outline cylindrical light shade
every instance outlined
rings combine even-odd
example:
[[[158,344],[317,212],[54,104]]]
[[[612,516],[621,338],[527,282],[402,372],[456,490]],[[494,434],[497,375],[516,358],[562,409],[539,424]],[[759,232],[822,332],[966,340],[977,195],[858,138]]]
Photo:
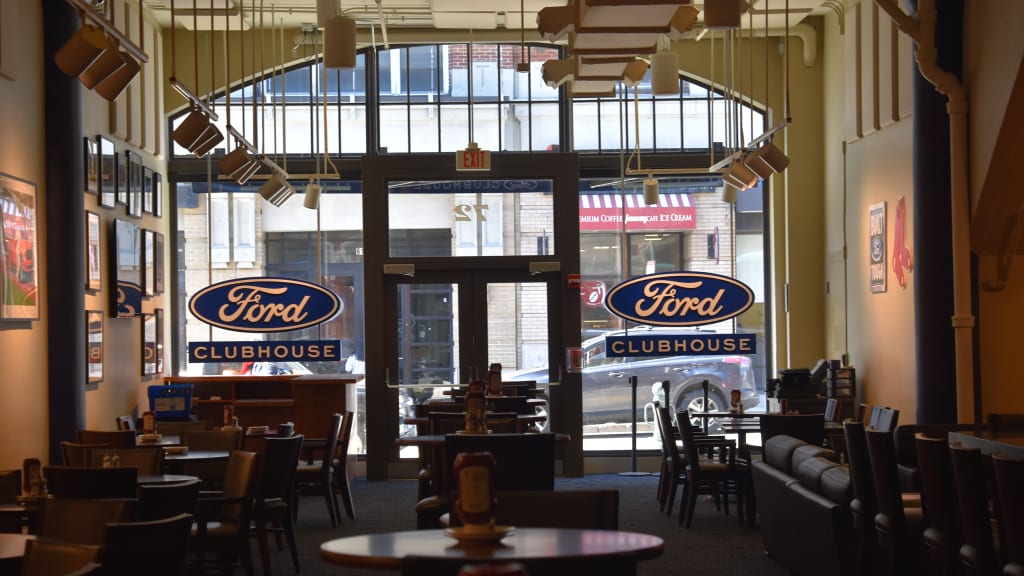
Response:
[[[788,167],[790,160],[783,152],[770,141],[764,144],[759,151],[761,152],[760,158],[776,173],[783,171]]]
[[[190,151],[193,149],[197,141],[203,134],[209,125],[209,119],[199,108],[193,108],[192,110],[172,133],[172,138],[177,144]]]
[[[233,174],[247,167],[252,160],[245,146],[240,145],[217,161],[218,168],[222,175],[228,176],[234,178]]]
[[[197,158],[203,157],[217,145],[225,139],[220,130],[214,124],[209,124],[206,129],[194,145],[190,150]]]
[[[317,210],[322,190],[322,185],[312,182],[310,182],[306,187],[303,203],[304,207],[311,210]]]
[[[704,5],[704,27],[708,29],[739,28],[741,21],[742,8],[744,4],[744,0],[705,0]]]
[[[316,4],[317,24],[318,27],[322,28],[326,27],[328,22],[332,19],[336,18],[339,14],[338,0],[317,0]]]
[[[107,41],[103,30],[95,26],[85,24],[75,32],[61,48],[54,55],[55,62],[59,69],[69,76],[78,76],[107,48]]]
[[[350,69],[356,67],[356,24],[354,20],[344,17],[338,17],[329,20],[324,28],[324,65],[329,69]]]
[[[654,205],[659,203],[659,185],[657,180],[653,178],[646,178],[643,183],[643,192],[645,204],[650,205]]]
[[[741,190],[745,190],[756,185],[758,179],[757,174],[740,162],[734,162],[725,173],[724,178],[726,182],[732,184]]]
[[[747,167],[757,174],[760,178],[765,179],[771,176],[774,172],[770,166],[762,158],[764,148],[760,148],[744,156],[743,162]]]
[[[723,183],[722,194],[722,201],[728,203],[732,204],[736,202],[739,190],[739,189],[732,185],[726,182],[727,183]]]
[[[260,188],[258,192],[266,201],[277,207],[283,205],[296,191],[285,179],[280,172],[275,172]]]
[[[123,52],[121,55],[124,60],[124,65],[119,68],[98,83],[95,88],[95,92],[99,94],[107,100],[112,101],[118,97],[138,74],[140,70],[140,66],[133,56]]]
[[[659,51],[651,56],[650,62],[651,76],[651,89],[653,94],[658,95],[675,95],[680,93],[680,87],[678,57],[675,52],[667,51]]]
[[[237,184],[242,185],[246,184],[250,178],[258,172],[263,165],[259,159],[252,159],[250,163],[244,166],[230,175],[235,180]]]
[[[118,43],[108,38],[107,44],[107,48],[79,75],[79,79],[85,87],[92,89],[103,80],[125,65],[126,63],[124,56],[120,53]]]

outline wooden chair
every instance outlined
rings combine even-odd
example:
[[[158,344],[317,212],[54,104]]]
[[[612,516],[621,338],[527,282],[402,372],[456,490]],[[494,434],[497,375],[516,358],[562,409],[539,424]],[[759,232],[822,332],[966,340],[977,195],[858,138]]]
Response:
[[[679,452],[675,437],[674,430],[669,421],[669,410],[659,404],[655,406],[654,413],[662,448],[662,459],[658,490],[659,510],[671,515],[674,504],[674,500],[677,487],[685,481],[685,461]]]
[[[181,434],[181,443],[190,450],[231,451],[240,449],[242,440],[242,430],[223,431],[213,430],[196,430],[184,430]],[[204,486],[210,489],[219,489],[223,482],[227,468],[227,462],[193,462],[185,464],[183,469],[185,474],[197,476],[203,479]]]
[[[0,471],[0,505],[13,505],[17,503],[18,498],[22,492],[21,469],[13,469]],[[26,518],[13,515],[0,515],[0,532],[9,533],[20,533],[25,523]]]
[[[138,470],[133,467],[103,468],[55,466],[43,467],[43,471],[49,493],[58,498],[136,498]]]
[[[110,445],[101,443],[99,444],[85,444],[63,441],[60,443],[62,456],[62,463],[64,466],[79,467],[85,467],[89,466],[89,453],[91,449],[106,448],[110,448]]]
[[[878,557],[878,544],[874,521],[877,510],[877,506],[865,433],[865,423],[859,422],[844,422],[844,436],[849,470],[853,492],[853,498],[850,503],[850,508],[853,526],[856,536],[857,558],[859,562],[856,573],[862,575],[874,575],[877,569]]]
[[[138,519],[144,521],[164,519],[181,514],[194,514],[202,480],[193,479],[179,482],[160,484],[143,484],[138,486],[139,511]]]
[[[875,430],[886,432],[892,432],[896,429],[898,422],[899,410],[886,407],[878,409],[877,419],[874,419],[872,426]]]
[[[136,435],[134,431],[128,430],[105,431],[84,429],[77,432],[77,442],[81,444],[105,444],[113,448],[132,449],[136,447]]]
[[[185,572],[187,553],[193,519],[192,514],[180,514],[163,519],[144,521],[107,523],[106,534],[102,563],[104,574],[126,574],[144,573],[148,576],[183,576]]]
[[[259,456],[253,452],[233,451],[228,462],[222,490],[217,492],[202,492],[197,502],[195,521],[192,531],[192,544],[189,549],[190,555],[194,552],[198,562],[206,562],[208,553],[214,553],[214,561],[219,569],[226,573],[231,573],[236,565],[240,565],[247,576],[253,576],[254,572],[250,548],[250,526],[254,503]]]
[[[994,433],[1010,431],[1024,431],[1024,414],[1012,413],[990,413],[988,416],[988,423]]]
[[[997,560],[988,505],[989,496],[986,490],[985,472],[986,468],[980,450],[966,448],[956,442],[949,443],[949,449],[963,536],[963,544],[959,550],[960,563],[965,574],[994,574],[998,569]],[[1019,490],[1020,486],[1014,488]]]
[[[88,450],[88,467],[102,467],[105,456],[117,456],[120,467],[135,467],[138,471],[138,475],[157,475],[161,473],[164,457],[164,450],[158,447],[148,448],[118,449],[110,448],[93,448]]]
[[[994,474],[994,482],[999,509],[1000,524],[1000,546],[1006,562],[1003,568],[1003,574],[1018,576],[1024,574],[1024,493],[1020,490],[1024,483],[1024,460],[1011,459],[999,453],[992,453],[992,459]]]
[[[348,465],[349,456],[348,454],[355,421],[355,412],[347,411],[342,423],[342,428],[337,451],[337,457],[332,460],[334,489],[341,497],[342,503],[350,520],[355,520],[354,505],[351,489]]]
[[[854,420],[861,422],[866,427],[871,425],[871,418],[873,414],[873,406],[866,403],[860,403],[857,408],[857,413]]]
[[[26,541],[24,555],[21,562],[21,576],[45,576],[83,574],[98,566],[102,547],[94,545],[83,545],[66,542],[36,539]]]
[[[332,527],[336,527],[340,517],[340,510],[334,489],[332,460],[337,450],[345,417],[339,413],[335,413],[331,417],[323,455],[321,459],[312,463],[300,463],[297,467],[295,479],[296,490],[297,494],[315,494],[323,496],[331,519]],[[297,517],[299,507],[297,498],[293,510],[293,519]]]
[[[865,432],[874,490],[876,497],[877,511],[874,521],[878,542],[881,549],[884,573],[890,575],[919,573],[921,565],[922,538],[924,523],[921,507],[904,507],[898,477],[893,432],[869,429]]]
[[[86,545],[103,545],[105,541],[105,527],[107,523],[128,521],[132,519],[138,506],[138,501],[133,498],[101,498],[93,499],[59,498],[46,499],[42,506],[39,525],[39,537]]]
[[[925,526],[922,536],[924,544],[929,573],[946,575],[959,573],[959,550],[963,541],[954,485],[951,481],[952,473],[948,443],[945,438],[933,438],[918,432],[915,437],[918,470],[920,478],[922,508],[925,520]]]
[[[762,444],[774,435],[785,434],[817,446],[823,445],[824,439],[824,414],[796,414],[792,415],[780,414],[764,414],[759,416]]]
[[[750,469],[747,465],[737,463],[734,450],[727,450],[724,461],[714,461],[701,458],[695,436],[686,411],[677,412],[677,427],[683,446],[685,457],[685,472],[679,521],[686,529],[690,529],[698,494],[710,494],[716,497],[724,496],[726,514],[728,511],[728,499],[730,494],[735,496],[738,510],[739,519],[743,522],[745,511],[744,502],[752,502]]]
[[[286,437],[268,437],[264,439],[264,449],[261,469],[257,483],[253,519],[264,574],[270,576],[271,566],[266,533],[269,531],[284,535],[291,553],[293,565],[297,573],[300,569],[298,552],[295,535],[292,510],[295,498],[295,479],[304,437],[300,435],[293,435]]]

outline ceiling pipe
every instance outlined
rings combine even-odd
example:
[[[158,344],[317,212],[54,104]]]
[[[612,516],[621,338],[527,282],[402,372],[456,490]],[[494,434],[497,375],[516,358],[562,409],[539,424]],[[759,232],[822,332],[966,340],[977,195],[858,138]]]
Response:
[[[915,56],[921,75],[946,97],[950,131],[950,159],[953,287],[954,305],[952,324],[954,335],[957,417],[959,422],[975,422],[973,334],[975,321],[971,306],[973,293],[970,254],[970,234],[967,167],[967,122],[968,102],[964,88],[955,75],[938,66],[935,42],[935,27],[938,16],[934,0],[919,0],[916,20],[907,14],[892,0],[875,0],[876,4],[890,16],[899,29],[910,36],[917,44]]]

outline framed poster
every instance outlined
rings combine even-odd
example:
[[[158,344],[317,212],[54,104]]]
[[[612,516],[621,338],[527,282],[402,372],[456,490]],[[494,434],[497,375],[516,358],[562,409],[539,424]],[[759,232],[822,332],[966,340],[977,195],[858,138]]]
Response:
[[[38,280],[35,257],[37,253],[37,197],[35,184],[0,172],[0,226],[3,242],[0,252],[0,269],[2,276],[0,287],[0,320],[35,320],[39,319]]]
[[[162,188],[162,177],[159,173],[153,172],[153,215],[160,218],[162,215],[162,205],[163,201]]]
[[[99,143],[86,136],[83,140],[83,160],[84,172],[85,192],[96,195],[99,195]]]
[[[164,253],[164,237],[162,233],[153,231],[153,295],[163,294],[165,290]]]
[[[103,312],[95,310],[86,310],[87,344],[87,383],[90,384],[101,382],[103,378]]]
[[[100,231],[101,221],[98,213],[86,211],[86,289],[92,291],[97,291],[102,288]]]
[[[125,151],[128,167],[128,214],[133,217],[142,218],[143,178],[143,167],[140,157],[135,153],[129,151]]]
[[[116,155],[113,142],[101,136],[97,136],[98,149],[99,153],[99,205],[108,208],[116,208]]]
[[[887,256],[886,219],[886,202],[873,204],[869,208],[869,252],[870,260],[869,267],[870,289],[872,293],[886,292]]]
[[[143,167],[142,192],[142,212],[153,214],[153,196],[154,192],[153,183],[153,171],[148,167]]]
[[[154,239],[155,235],[154,231],[147,229],[141,229],[142,237],[142,293],[144,297],[154,296],[154,252]]]
[[[111,310],[113,316],[119,318],[131,318],[139,315],[142,303],[141,268],[140,269],[141,251],[140,234],[138,228],[133,222],[122,219],[115,219],[112,228],[112,237],[108,250],[111,270],[110,279],[113,284],[110,292],[112,297]]]
[[[156,329],[155,342],[156,374],[161,375],[164,373],[164,348],[163,344],[164,320],[163,309],[154,309]]]
[[[115,163],[117,179],[115,187],[116,191],[116,203],[127,206],[129,197],[128,154],[127,150],[124,154],[119,154],[115,153]]]
[[[142,375],[152,375],[156,373],[156,336],[157,332],[156,327],[156,318],[154,314],[142,314],[143,329],[142,332]]]

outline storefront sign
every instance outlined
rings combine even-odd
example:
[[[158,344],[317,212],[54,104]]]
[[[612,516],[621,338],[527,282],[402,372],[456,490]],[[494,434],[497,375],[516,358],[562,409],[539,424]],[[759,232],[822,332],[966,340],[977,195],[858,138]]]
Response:
[[[711,273],[682,271],[641,276],[624,281],[610,290],[605,301],[606,307],[613,313],[625,319],[648,325],[673,326],[696,326],[718,322],[740,315],[754,303],[753,291],[739,280]]]
[[[616,194],[600,194],[580,195],[579,226],[581,232],[622,230],[624,218],[626,231],[657,231],[690,230],[696,229],[696,210],[688,194],[676,193],[664,193],[659,196],[659,203],[651,206],[646,205],[642,194],[627,194],[623,196]]]
[[[333,292],[317,284],[291,279],[263,277],[252,277],[230,280],[211,285],[195,294],[190,300],[189,309],[200,320],[213,326],[240,332],[278,332],[295,330],[315,325],[328,320],[341,311],[341,301]]]
[[[291,361],[306,362],[341,361],[341,340],[304,340],[302,341],[237,341],[215,342],[189,342],[189,362],[196,363],[237,362],[282,362]]]
[[[756,353],[756,338],[754,334],[710,334],[664,335],[652,334],[613,336],[606,337],[607,357],[687,356],[698,355],[716,355],[729,354],[752,355]]]

